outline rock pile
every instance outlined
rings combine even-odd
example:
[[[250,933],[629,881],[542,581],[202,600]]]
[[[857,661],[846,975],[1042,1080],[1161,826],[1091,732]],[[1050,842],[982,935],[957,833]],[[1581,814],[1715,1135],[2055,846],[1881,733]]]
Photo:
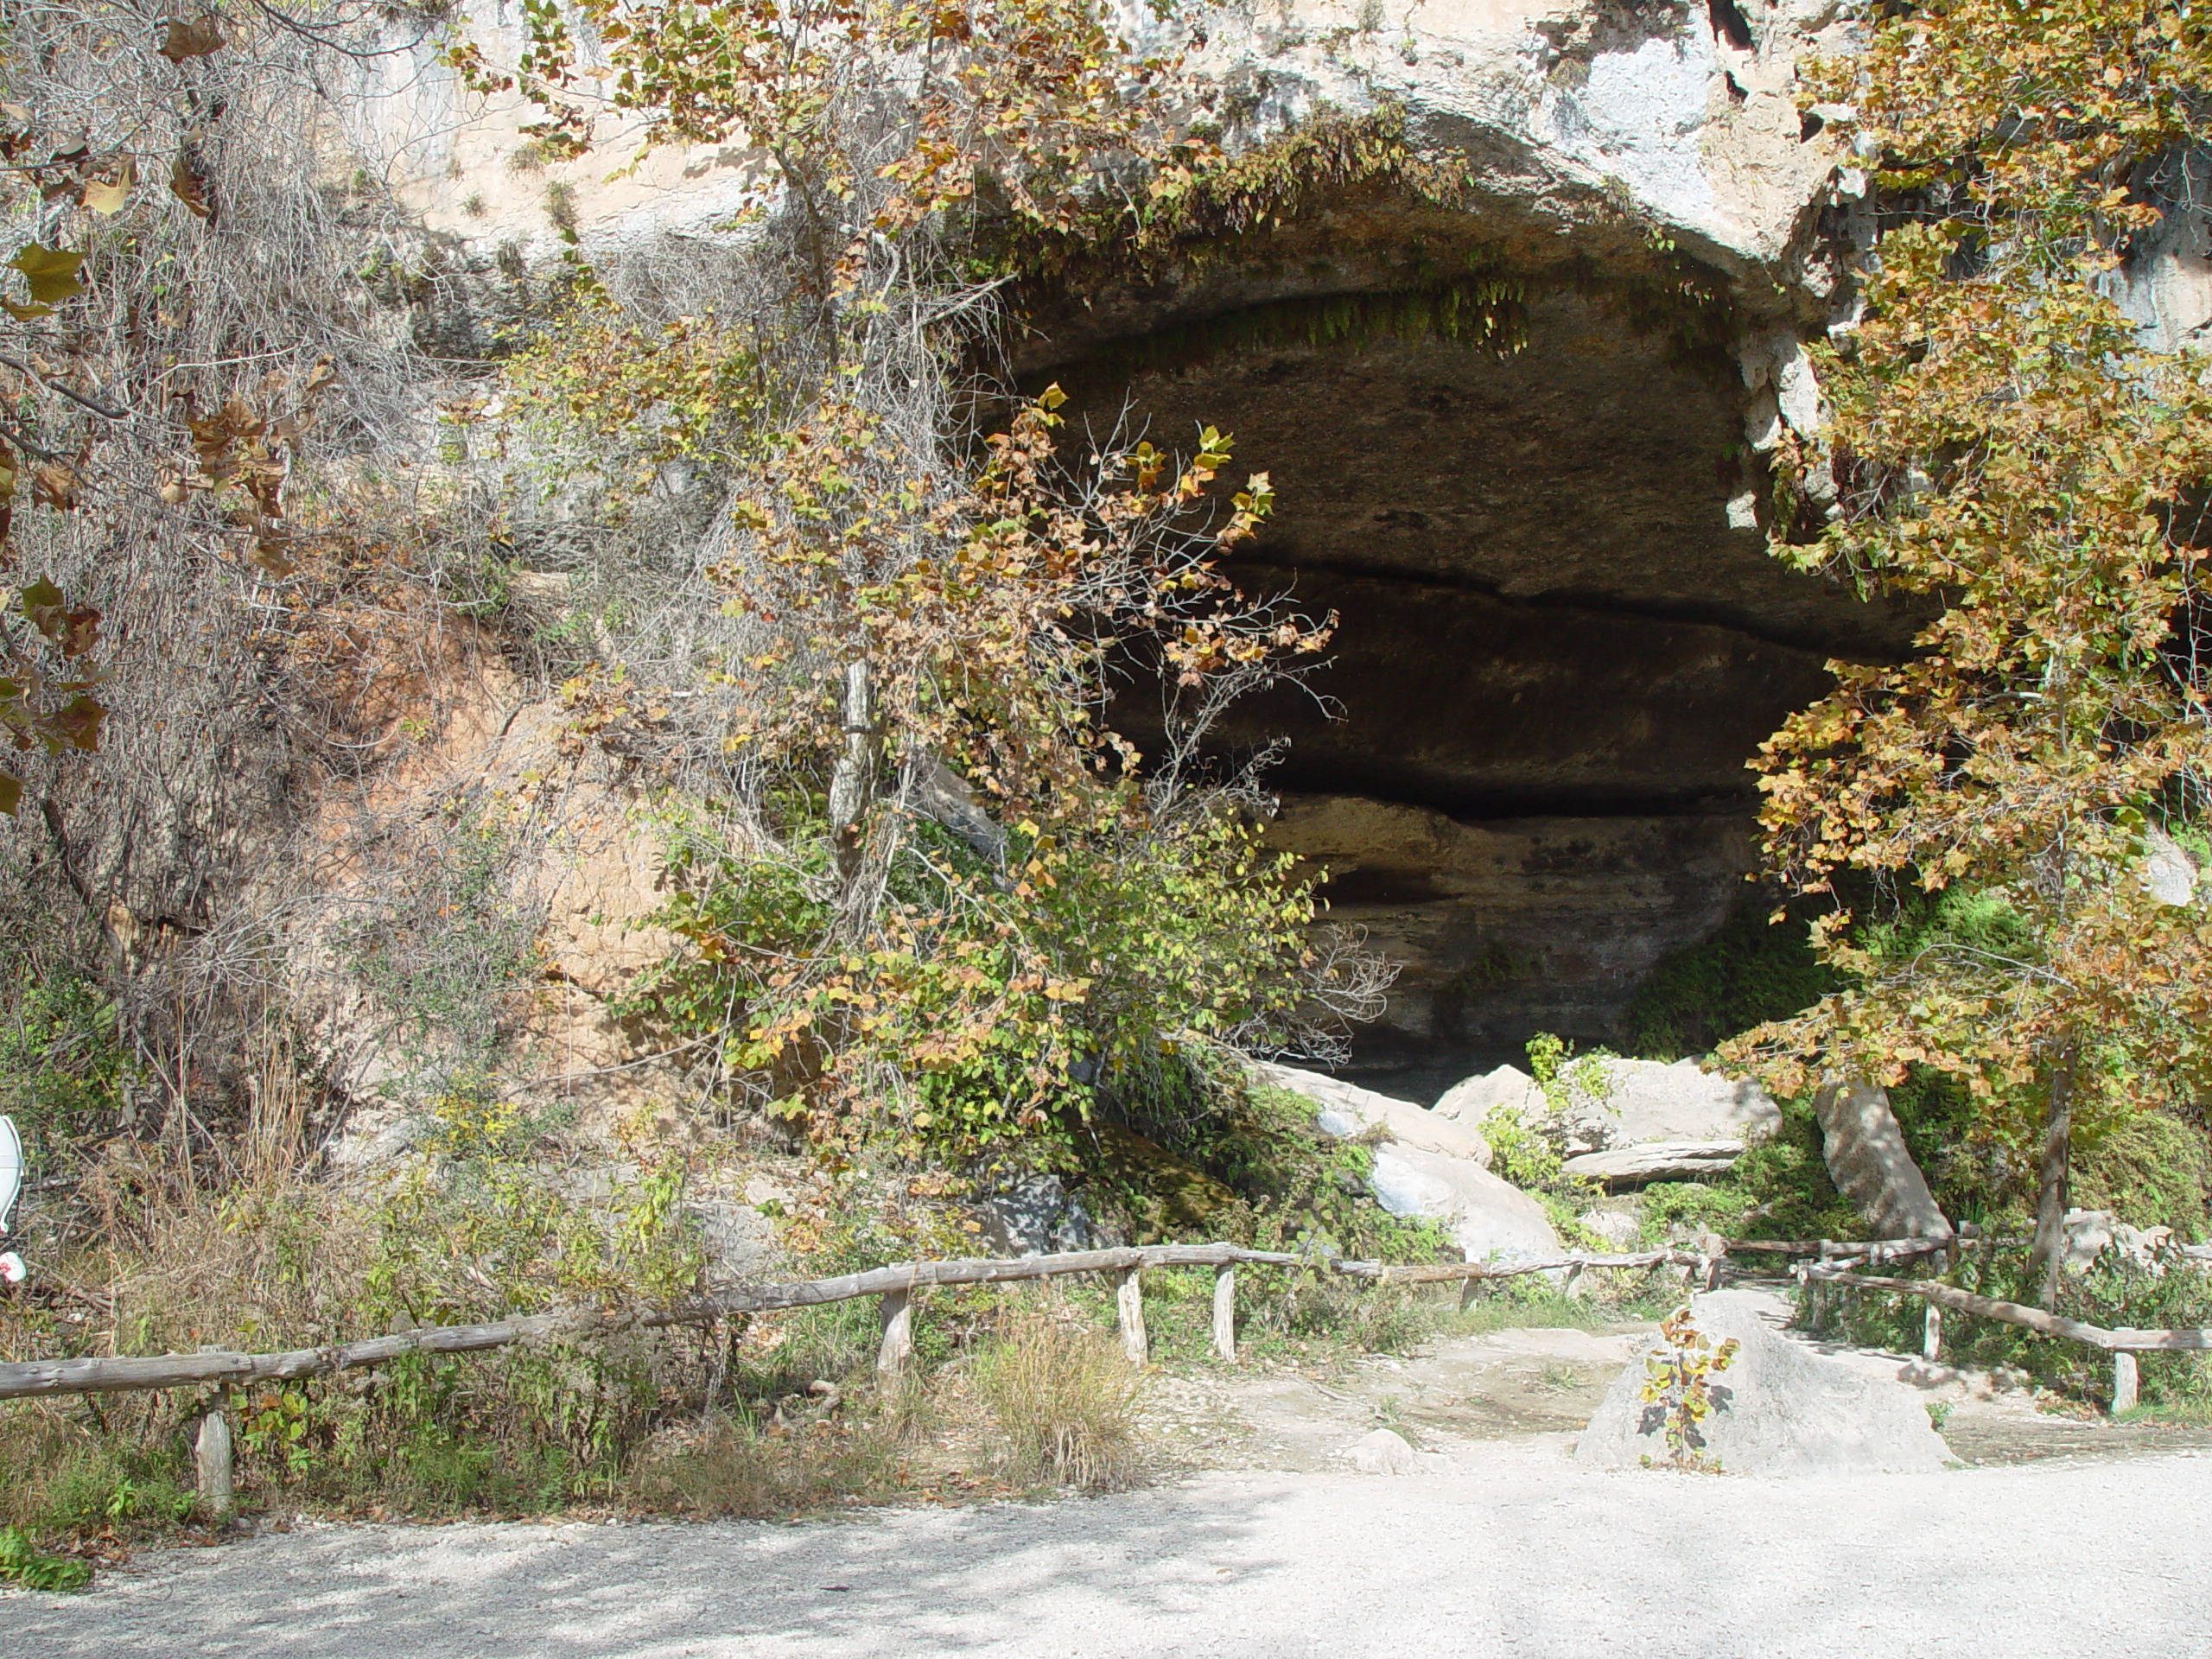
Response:
[[[1388,1096],[1314,1072],[1273,1064],[1256,1067],[1261,1080],[1313,1102],[1319,1127],[1333,1135],[1376,1137],[1370,1185],[1379,1203],[1389,1213],[1439,1220],[1470,1261],[1544,1258],[1561,1253],[1560,1241],[1540,1203],[1489,1171],[1491,1149],[1471,1124],[1454,1121],[1410,1102]]]

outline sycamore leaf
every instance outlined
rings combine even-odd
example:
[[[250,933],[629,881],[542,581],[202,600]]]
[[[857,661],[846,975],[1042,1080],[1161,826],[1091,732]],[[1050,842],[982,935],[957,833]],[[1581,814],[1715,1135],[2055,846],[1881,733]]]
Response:
[[[126,160],[118,180],[113,182],[88,182],[83,187],[82,201],[86,208],[105,216],[111,216],[122,210],[128,203],[135,181],[135,167]]]
[[[108,710],[89,694],[80,694],[52,719],[51,723],[60,744],[85,752],[96,752],[99,745],[99,729]]]
[[[34,470],[34,499],[41,504],[65,512],[72,510],[78,505],[79,481],[76,474],[68,466],[57,462],[43,462]]]
[[[215,16],[208,14],[194,22],[175,17],[168,20],[164,41],[156,51],[175,64],[181,64],[188,59],[212,54],[226,44]]]
[[[57,646],[67,658],[85,655],[96,644],[101,613],[91,607],[70,608],[60,589],[49,579],[41,578],[20,591],[22,613],[48,640]]]
[[[0,298],[0,306],[19,321],[28,321],[50,315],[54,308],[48,305],[28,305]]]
[[[0,812],[12,817],[18,813],[23,786],[21,779],[10,772],[0,771]]]
[[[23,273],[31,299],[37,305],[51,306],[82,293],[85,286],[77,274],[85,257],[82,251],[49,249],[34,243],[20,250],[9,264]]]
[[[195,168],[188,151],[181,149],[173,162],[169,181],[170,191],[198,218],[213,219],[215,204],[209,194],[207,181]]]
[[[289,557],[287,551],[287,539],[279,532],[265,530],[257,533],[246,551],[251,562],[270,575],[280,579],[294,574],[298,568],[296,562]]]

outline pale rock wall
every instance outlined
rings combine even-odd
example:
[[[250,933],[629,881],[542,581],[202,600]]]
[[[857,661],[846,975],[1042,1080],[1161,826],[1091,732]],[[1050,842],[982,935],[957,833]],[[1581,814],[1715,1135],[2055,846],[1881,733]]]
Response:
[[[1779,711],[1812,694],[1829,650],[1902,638],[1896,617],[1861,623],[1837,595],[1777,572],[1761,550],[1762,474],[1717,464],[1740,433],[1755,455],[1819,423],[1819,391],[1800,344],[1838,305],[1835,221],[1852,211],[1836,147],[1795,108],[1792,65],[1807,53],[1849,49],[1852,29],[1829,0],[1288,0],[1214,8],[1196,62],[1254,140],[1319,112],[1398,109],[1422,154],[1465,168],[1478,194],[1465,224],[1534,267],[1672,242],[1733,281],[1745,317],[1739,394],[1697,381],[1586,298],[1558,289],[1532,303],[1533,349],[1515,365],[1381,342],[1351,353],[1291,353],[1141,387],[1166,432],[1189,414],[1234,422],[1255,467],[1278,461],[1279,526],[1255,553],[1345,613],[1334,681],[1352,718],[1341,731],[1264,720],[1299,734],[1279,842],[1331,868],[1332,912],[1406,965],[1382,1029],[1361,1041],[1362,1065],[1433,1070],[1430,1094],[1544,1028],[1589,1043],[1612,1037],[1623,1002],[1660,955],[1718,925],[1750,860],[1739,758]],[[573,239],[589,258],[644,254],[671,239],[738,251],[758,234],[741,217],[762,182],[759,156],[738,148],[633,158],[635,132],[581,162],[541,165],[531,157],[520,101],[467,94],[429,39],[404,60],[365,67],[349,105],[353,133],[395,192],[470,270],[535,270]],[[655,896],[652,851],[599,785],[570,779],[544,870],[552,907],[548,977],[532,1027],[547,1077],[632,1095],[634,1046],[608,1007],[664,942],[636,925]],[[1390,208],[1362,211],[1365,241],[1319,226],[1314,241],[1090,294],[1017,343],[1017,367],[1040,372],[1106,346],[1261,302],[1352,293],[1402,280]],[[457,772],[515,779],[550,740],[525,718],[454,760]],[[512,61],[521,35],[511,0],[468,0],[458,25],[495,63]],[[1445,689],[1424,652],[1447,616],[1466,648]]]
[[[1741,30],[1703,4],[1582,0],[1290,0],[1211,8],[1191,67],[1216,83],[1265,136],[1325,108],[1358,114],[1389,103],[1404,108],[1415,142],[1437,158],[1464,158],[1501,199],[1569,232],[1601,204],[1614,215],[1629,212],[1739,274],[1753,269],[1802,280],[1806,215],[1831,181],[1834,146],[1807,139],[1791,94],[1794,62],[1804,53],[1847,48],[1850,35],[1832,0],[1783,0],[1726,10]],[[664,235],[742,238],[734,221],[755,198],[764,176],[759,153],[734,146],[637,156],[638,123],[582,160],[536,167],[521,129],[537,112],[512,94],[479,99],[440,58],[443,33],[415,39],[406,53],[365,62],[345,104],[354,143],[381,166],[388,187],[434,231],[489,250],[511,245],[532,264],[555,252],[559,235],[547,208],[549,186],[568,192],[586,253],[615,253]],[[454,33],[477,43],[493,65],[512,65],[521,48],[520,12],[506,0],[471,0],[458,13]],[[1124,22],[1141,45],[1168,45],[1145,7],[1129,5]],[[583,97],[604,96],[606,85],[586,79]]]
[[[417,750],[377,778],[366,792],[327,795],[310,823],[308,893],[292,899],[296,1001],[311,1016],[334,1084],[354,1105],[334,1156],[343,1166],[411,1145],[422,1107],[422,1057],[407,1052],[397,1010],[361,983],[349,960],[345,934],[394,872],[376,870],[360,849],[364,824],[433,824],[466,812],[499,825],[517,848],[510,897],[519,909],[539,918],[533,975],[514,988],[505,1027],[513,1038],[495,1084],[536,1106],[571,1106],[583,1130],[611,1143],[626,1132],[662,1139],[689,1134],[680,1073],[618,1009],[639,975],[677,951],[681,940],[650,919],[667,897],[660,842],[631,797],[609,779],[603,759],[566,738],[569,715],[552,700],[530,696],[495,662],[474,664],[448,693],[447,720]]]
[[[1751,858],[1747,828],[1733,817],[1554,818],[1464,822],[1419,807],[1342,797],[1287,797],[1271,836],[1328,871],[1329,921],[1365,930],[1370,944],[1404,966],[1382,1023],[1358,1043],[1359,1065],[1395,1077],[1399,1091],[1432,1099],[1474,1069],[1468,1057],[1514,1058],[1529,1033],[1547,1030],[1587,1045],[1615,1039],[1622,1006],[1664,951],[1704,937],[1720,923]]]

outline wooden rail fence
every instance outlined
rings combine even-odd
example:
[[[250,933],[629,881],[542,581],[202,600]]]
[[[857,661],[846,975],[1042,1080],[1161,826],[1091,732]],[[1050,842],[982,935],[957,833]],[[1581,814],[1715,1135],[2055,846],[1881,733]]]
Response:
[[[2023,1305],[1986,1297],[1947,1284],[1855,1273],[1832,1266],[1807,1263],[1802,1274],[1808,1282],[1858,1287],[1919,1297],[1929,1304],[1923,1338],[1923,1354],[1932,1361],[1938,1357],[1941,1338],[1941,1308],[1947,1307],[2096,1347],[2113,1354],[2113,1413],[2133,1408],[2139,1399],[2139,1370],[2135,1355],[2143,1351],[2212,1351],[2212,1329],[2106,1328]]]
[[[879,1298],[883,1323],[878,1370],[894,1373],[911,1359],[912,1299],[928,1287],[1028,1281],[1091,1272],[1116,1276],[1117,1325],[1132,1363],[1147,1362],[1140,1275],[1148,1268],[1214,1267],[1212,1340],[1223,1359],[1235,1358],[1234,1268],[1240,1264],[1311,1268],[1387,1283],[1477,1282],[1541,1272],[1680,1266],[1713,1277],[1717,1258],[1679,1250],[1577,1255],[1525,1262],[1401,1264],[1245,1249],[1224,1243],[1134,1247],[1027,1256],[903,1263],[816,1281],[738,1287],[668,1307],[610,1312],[576,1308],[475,1325],[431,1326],[346,1344],[266,1353],[208,1351],[140,1357],[86,1357],[0,1364],[0,1399],[296,1380],[387,1363],[405,1355],[478,1353],[516,1344],[576,1339],[620,1331],[707,1324],[734,1315],[823,1305],[870,1296]]]
[[[1569,1289],[1586,1270],[1681,1267],[1689,1283],[1718,1284],[1721,1262],[1730,1253],[1791,1255],[1801,1282],[1850,1286],[1916,1296],[1928,1302],[1923,1351],[1932,1361],[1940,1352],[1942,1307],[2088,1344],[2114,1354],[2113,1412],[2136,1404],[2138,1351],[2212,1350],[2212,1330],[2111,1330],[1939,1283],[1859,1273],[1852,1268],[1957,1251],[1975,1241],[1948,1239],[1862,1241],[1726,1239],[1707,1235],[1698,1249],[1578,1254],[1519,1262],[1402,1264],[1243,1249],[1225,1243],[1144,1246],[1027,1256],[906,1262],[820,1280],[737,1287],[667,1307],[624,1310],[570,1309],[474,1325],[424,1327],[346,1344],[265,1353],[216,1351],[146,1357],[101,1357],[0,1363],[0,1400],[297,1380],[385,1363],[409,1354],[468,1354],[518,1344],[578,1340],[622,1331],[704,1325],[733,1316],[877,1297],[882,1322],[876,1369],[888,1378],[911,1362],[916,1294],[928,1287],[1034,1281],[1078,1274],[1109,1274],[1116,1281],[1116,1321],[1128,1359],[1141,1367],[1149,1361],[1141,1277],[1148,1268],[1213,1268],[1211,1342],[1224,1362],[1236,1359],[1235,1269],[1241,1265],[1314,1268],[1387,1284],[1461,1283],[1463,1309],[1480,1283],[1537,1273],[1562,1272]],[[231,1489],[231,1434],[219,1407],[204,1419],[197,1447],[202,1494],[216,1510],[226,1506]]]

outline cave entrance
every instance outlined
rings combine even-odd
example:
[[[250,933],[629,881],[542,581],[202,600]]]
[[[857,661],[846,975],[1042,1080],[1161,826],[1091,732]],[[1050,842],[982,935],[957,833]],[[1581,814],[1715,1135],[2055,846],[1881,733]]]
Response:
[[[1333,920],[1359,925],[1404,968],[1384,1020],[1356,1038],[1351,1073],[1424,1100],[1470,1072],[1518,1056],[1533,1033],[1619,1045],[1631,999],[1663,955],[1712,935],[1747,893],[1757,795],[1745,762],[1783,717],[1826,688],[1826,659],[1893,658],[1909,641],[1911,620],[1772,559],[1761,525],[1766,472],[1745,440],[1754,397],[1726,360],[1718,374],[1566,287],[1522,306],[1518,352],[1383,334],[1325,343],[1236,344],[1134,370],[1103,359],[1063,374],[1094,427],[1125,405],[1156,441],[1185,447],[1197,423],[1235,434],[1234,476],[1264,468],[1276,489],[1276,516],[1230,568],[1243,587],[1292,590],[1310,610],[1341,614],[1330,666],[1313,680],[1341,717],[1288,690],[1241,711],[1230,745],[1285,734],[1280,843],[1326,866]]]

